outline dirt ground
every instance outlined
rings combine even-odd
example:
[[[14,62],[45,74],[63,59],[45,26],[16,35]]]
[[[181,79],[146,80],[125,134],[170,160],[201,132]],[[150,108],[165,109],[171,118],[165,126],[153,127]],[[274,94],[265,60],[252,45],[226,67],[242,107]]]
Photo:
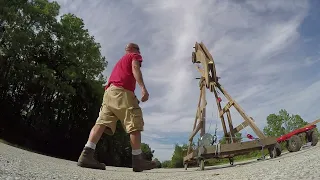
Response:
[[[320,179],[320,146],[308,147],[298,152],[292,153],[285,153],[275,159],[268,159],[264,161],[251,160],[244,162],[235,162],[234,166],[224,165],[209,167],[205,167],[205,171],[201,171],[196,168],[189,168],[188,170],[180,169],[156,169],[138,173],[134,172],[129,168],[107,167],[106,170],[97,170],[81,168],[76,166],[76,162],[59,159],[46,156],[27,151],[1,143],[0,144],[0,178],[5,180],[18,179],[24,180],[35,179],[43,180],[48,179],[59,179],[63,180],[76,179],[83,179],[87,180],[100,179],[120,179],[132,179],[137,180],[154,179],[161,180],[165,179],[169,180],[188,179],[199,179],[203,180],[207,179],[240,180],[257,180],[261,179],[266,180],[290,180],[306,180],[311,179],[315,180]]]

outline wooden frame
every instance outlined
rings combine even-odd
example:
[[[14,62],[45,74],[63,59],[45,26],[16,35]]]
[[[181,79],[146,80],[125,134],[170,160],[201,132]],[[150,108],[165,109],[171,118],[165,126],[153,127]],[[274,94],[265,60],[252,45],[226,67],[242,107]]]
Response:
[[[197,70],[200,72],[201,76],[199,83],[200,95],[192,132],[189,138],[189,145],[187,154],[184,158],[184,165],[191,161],[200,157],[203,158],[231,157],[264,147],[269,148],[269,152],[272,152],[277,142],[275,137],[266,137],[254,122],[253,118],[249,117],[240,106],[228,93],[221,85],[218,81],[214,61],[208,50],[202,42],[200,43],[195,42],[195,52],[192,52],[192,62],[198,64],[202,64],[202,69],[198,65]],[[227,144],[220,144],[219,155],[218,157],[216,152],[217,150],[215,145],[198,147],[196,150],[192,150],[193,137],[200,131],[201,138],[205,134],[206,114],[206,89],[214,93],[224,134],[227,140]],[[258,137],[258,138],[252,141],[239,143],[234,141],[235,134],[248,126],[250,126]],[[234,107],[245,121],[234,128],[230,111],[230,107]],[[222,109],[218,94],[218,90],[225,96],[228,102]],[[227,118],[227,123],[225,121],[224,115],[226,114]],[[228,132],[226,123],[228,124]]]

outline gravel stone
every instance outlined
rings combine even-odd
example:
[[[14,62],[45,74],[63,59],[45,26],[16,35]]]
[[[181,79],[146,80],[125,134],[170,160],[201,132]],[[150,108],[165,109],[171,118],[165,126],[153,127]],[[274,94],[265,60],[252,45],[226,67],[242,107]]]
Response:
[[[0,143],[0,179],[7,180],[83,180],[99,180],[103,179],[114,180],[125,180],[129,179],[140,180],[152,179],[163,180],[175,180],[182,179],[189,180],[199,179],[204,180],[209,179],[220,180],[226,180],[230,179],[239,180],[294,180],[298,179],[309,180],[315,180],[320,179],[320,155],[320,146],[307,147],[298,152],[290,153],[283,153],[280,157],[273,159],[267,159],[263,161],[252,160],[241,162],[234,161],[234,166],[227,165],[211,166],[206,166],[204,171],[201,171],[196,168],[189,168],[185,171],[184,168],[166,169],[155,169],[139,173],[133,172],[131,168],[110,167],[106,167],[106,170],[97,170],[78,167],[74,161],[70,161],[46,156],[13,147],[6,144]]]

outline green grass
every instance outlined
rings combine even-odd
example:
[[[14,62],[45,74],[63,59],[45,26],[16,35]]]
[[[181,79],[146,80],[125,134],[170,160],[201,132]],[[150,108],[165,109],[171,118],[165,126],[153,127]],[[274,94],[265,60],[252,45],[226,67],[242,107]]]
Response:
[[[6,144],[12,146],[17,147],[18,145],[13,144],[5,140],[1,139],[0,138],[0,142],[4,144]]]

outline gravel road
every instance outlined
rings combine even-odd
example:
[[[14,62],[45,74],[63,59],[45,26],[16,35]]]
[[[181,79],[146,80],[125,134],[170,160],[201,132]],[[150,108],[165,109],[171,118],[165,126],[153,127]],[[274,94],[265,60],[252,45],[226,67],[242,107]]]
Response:
[[[62,180],[77,179],[91,180],[98,179],[131,179],[136,180],[153,179],[162,180],[166,179],[171,180],[185,179],[218,180],[257,180],[261,179],[266,180],[299,180],[307,180],[311,179],[320,180],[320,172],[317,171],[320,169],[320,145],[313,147],[308,147],[296,153],[284,153],[282,156],[275,159],[268,159],[264,161],[253,160],[244,162],[235,162],[235,166],[224,165],[209,167],[205,167],[205,171],[200,171],[196,168],[190,168],[186,171],[183,169],[156,169],[138,173],[132,172],[132,169],[128,168],[107,167],[106,170],[96,170],[77,167],[75,162],[50,157],[34,153],[20,149],[1,143],[0,144],[0,179],[5,180],[14,180],[18,179],[22,180],[37,179],[41,180],[52,179]]]

